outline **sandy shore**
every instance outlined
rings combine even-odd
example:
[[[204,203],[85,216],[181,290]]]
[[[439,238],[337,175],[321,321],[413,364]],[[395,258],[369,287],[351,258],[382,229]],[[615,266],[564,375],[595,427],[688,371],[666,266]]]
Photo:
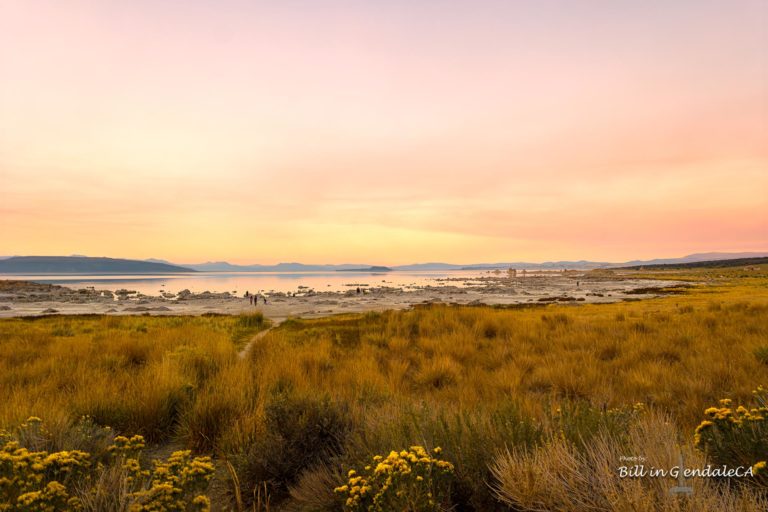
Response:
[[[207,313],[238,314],[260,309],[269,319],[280,320],[290,317],[316,317],[349,312],[408,308],[414,305],[439,302],[451,304],[496,305],[567,303],[600,303],[642,299],[667,294],[664,289],[681,283],[633,278],[629,275],[570,272],[523,277],[497,276],[468,279],[447,279],[415,290],[381,287],[369,289],[359,295],[355,289],[344,292],[308,292],[298,295],[274,293],[267,297],[267,304],[260,298],[258,306],[251,305],[248,299],[226,293],[191,293],[187,291],[161,296],[147,296],[125,289],[105,292],[91,288],[73,289],[60,286],[20,281],[0,280],[0,318],[54,314],[175,315],[198,315]]]

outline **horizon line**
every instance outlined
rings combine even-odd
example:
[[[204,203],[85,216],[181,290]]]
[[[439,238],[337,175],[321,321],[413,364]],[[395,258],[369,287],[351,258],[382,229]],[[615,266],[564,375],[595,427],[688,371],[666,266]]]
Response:
[[[642,261],[649,261],[687,258],[692,256],[723,255],[734,255],[734,259],[739,259],[739,255],[750,255],[755,257],[768,256],[768,249],[753,251],[726,251],[714,250],[702,252],[694,252],[679,256],[658,256],[644,259],[636,258],[618,261],[578,258],[580,259],[545,259],[537,261],[511,260],[504,261],[459,263],[453,263],[446,261],[419,261],[408,263],[392,264],[363,262],[359,263],[350,262],[338,263],[306,263],[298,261],[281,261],[274,263],[232,263],[227,260],[211,260],[195,262],[180,263],[162,258],[151,257],[147,258],[137,258],[106,256],[94,256],[79,254],[62,255],[58,254],[48,255],[41,254],[19,255],[0,255],[0,260],[15,258],[29,258],[34,257],[57,258],[102,258],[120,260],[163,263],[182,267],[186,265],[226,264],[233,266],[245,267],[260,266],[267,267],[283,265],[324,266],[370,266],[401,267],[417,265],[485,266],[515,264],[525,263],[538,265],[560,263],[583,263],[618,264]]]

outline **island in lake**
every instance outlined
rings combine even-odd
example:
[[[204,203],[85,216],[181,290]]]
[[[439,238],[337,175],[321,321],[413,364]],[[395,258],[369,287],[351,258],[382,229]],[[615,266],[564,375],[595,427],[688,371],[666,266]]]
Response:
[[[394,269],[384,266],[369,266],[371,267],[363,268],[339,269],[335,270],[338,272],[377,272],[375,273],[382,272],[390,272]]]

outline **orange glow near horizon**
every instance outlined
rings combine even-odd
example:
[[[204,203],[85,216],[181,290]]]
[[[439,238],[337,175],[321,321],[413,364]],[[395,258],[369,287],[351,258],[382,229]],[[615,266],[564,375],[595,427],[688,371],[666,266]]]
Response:
[[[0,13],[0,255],[86,255],[137,258],[161,258],[181,263],[223,260],[241,264],[275,262],[397,264],[430,261],[464,263],[582,259],[609,261],[681,256],[699,251],[768,251],[768,4],[760,0],[657,3],[584,1],[507,2],[499,0],[436,2],[320,0],[265,3],[238,0],[175,2],[121,2],[32,0],[3,4]]]

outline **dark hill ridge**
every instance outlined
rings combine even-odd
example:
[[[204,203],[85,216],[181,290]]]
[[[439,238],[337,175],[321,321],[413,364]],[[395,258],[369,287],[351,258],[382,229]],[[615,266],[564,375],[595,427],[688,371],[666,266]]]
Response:
[[[101,257],[70,257],[48,256],[23,256],[0,260],[0,273],[13,274],[146,274],[158,274],[196,272],[195,270],[179,266],[162,263],[123,259],[117,259]]]
[[[683,263],[661,264],[640,265],[625,267],[620,267],[620,269],[638,270],[665,269],[671,270],[678,269],[701,268],[719,268],[734,267],[752,265],[768,264],[768,257],[758,257],[754,258],[742,258],[722,260],[702,261]]]

